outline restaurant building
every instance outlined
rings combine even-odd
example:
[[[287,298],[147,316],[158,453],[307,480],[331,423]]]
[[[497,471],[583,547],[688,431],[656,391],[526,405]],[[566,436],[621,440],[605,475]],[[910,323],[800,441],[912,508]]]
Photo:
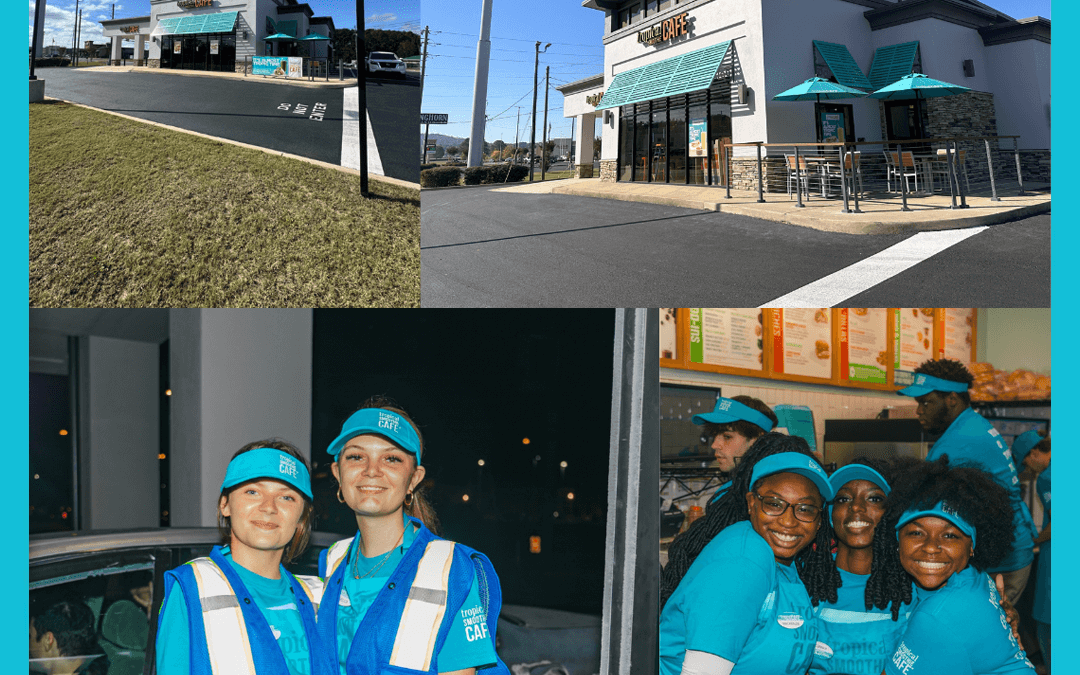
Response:
[[[308,4],[290,0],[151,0],[151,16],[101,21],[104,36],[111,39],[110,63],[121,63],[121,42],[126,39],[135,39],[135,54],[143,54],[144,44],[149,43],[148,60],[136,59],[134,65],[179,69],[242,72],[252,55],[329,57],[329,41],[305,41],[307,46],[301,46],[300,38],[315,33],[332,38],[335,28],[331,17],[316,17]],[[272,35],[291,36],[294,40],[283,39],[265,40]]]
[[[1016,19],[973,0],[587,0],[582,7],[604,12],[604,73],[558,87],[564,95],[564,116],[578,118],[577,176],[592,177],[591,138],[596,119],[602,119],[601,180],[725,185],[730,164],[732,186],[749,188],[756,175],[756,148],[724,149],[722,143],[783,143],[823,141],[830,132],[850,141],[879,141],[966,136],[1018,135],[1024,178],[1050,182],[1050,20],[1039,17]],[[816,76],[870,93],[914,72],[969,88],[970,92],[948,97],[894,101],[863,98],[815,103],[773,101],[774,96]],[[781,148],[765,149],[766,161],[783,163]],[[1002,141],[1002,149],[1013,149],[1009,141]]]

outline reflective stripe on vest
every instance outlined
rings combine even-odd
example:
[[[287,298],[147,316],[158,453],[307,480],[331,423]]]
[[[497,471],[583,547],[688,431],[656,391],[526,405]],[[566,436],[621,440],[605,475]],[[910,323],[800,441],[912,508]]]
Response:
[[[319,605],[325,588],[325,584],[323,579],[317,576],[305,575],[294,575],[294,577],[305,592],[309,600],[313,606],[314,611],[317,617]]]
[[[210,663],[213,675],[229,675],[247,673],[252,675],[256,673],[246,624],[236,595],[222,570],[210,558],[200,558],[187,563],[192,566],[197,584]]]
[[[449,577],[453,556],[454,542],[443,540],[434,540],[429,542],[421,559],[401,617],[389,663],[393,666],[428,672],[432,660],[438,634],[446,608]]]
[[[354,537],[335,542],[327,551],[327,561],[325,579],[329,580],[333,575],[339,565],[346,557]]]

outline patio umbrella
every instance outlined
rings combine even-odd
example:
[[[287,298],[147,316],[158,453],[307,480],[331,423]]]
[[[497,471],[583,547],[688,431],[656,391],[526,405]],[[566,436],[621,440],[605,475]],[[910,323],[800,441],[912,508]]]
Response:
[[[954,95],[969,91],[971,90],[966,87],[936,80],[921,73],[912,73],[889,85],[869,94],[869,97],[886,100],[909,99],[921,99]]]
[[[785,101],[830,100],[865,97],[867,93],[861,90],[835,83],[819,77],[812,77],[798,85],[774,96],[772,100]]]
[[[263,39],[266,41],[296,41],[295,37],[290,35],[278,33],[279,34],[270,35]]]

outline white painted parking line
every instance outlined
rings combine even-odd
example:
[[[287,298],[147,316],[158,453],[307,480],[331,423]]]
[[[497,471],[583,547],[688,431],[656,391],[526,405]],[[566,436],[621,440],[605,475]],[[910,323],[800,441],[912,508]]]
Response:
[[[341,166],[358,170],[360,169],[359,123],[359,101],[358,90],[355,86],[344,89],[344,103],[343,126],[341,156]],[[365,111],[367,118],[367,141],[368,169],[370,173],[385,175],[376,143],[374,137],[370,117]]]
[[[973,228],[927,232],[921,232],[878,253],[769,302],[760,307],[832,307],[924,261],[958,243],[987,229],[986,225]]]

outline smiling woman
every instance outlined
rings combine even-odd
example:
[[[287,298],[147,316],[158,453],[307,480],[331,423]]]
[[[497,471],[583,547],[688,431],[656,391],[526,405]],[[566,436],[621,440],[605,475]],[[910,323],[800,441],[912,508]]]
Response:
[[[320,556],[320,577],[326,580],[326,599],[319,612],[319,631],[325,644],[335,644],[340,675],[356,675],[402,668],[431,673],[472,673],[485,667],[494,675],[508,675],[508,671],[495,652],[495,628],[502,602],[498,578],[486,556],[465,546],[438,538],[433,532],[437,525],[433,511],[418,488],[425,475],[423,440],[413,420],[386,398],[372,398],[344,422],[340,433],[326,451],[335,458],[331,470],[339,485],[337,497],[355,513],[358,535],[338,542]]]
[[[208,558],[199,558],[165,574],[165,600],[159,617],[156,658],[159,675],[253,672],[281,675],[333,675],[333,662],[315,630],[315,614],[322,585],[318,578],[292,576],[282,565],[303,552],[310,535],[313,506],[309,472],[305,458],[294,446],[280,440],[266,440],[247,444],[232,457],[223,481],[218,506],[219,529],[224,545],[215,547]]]

